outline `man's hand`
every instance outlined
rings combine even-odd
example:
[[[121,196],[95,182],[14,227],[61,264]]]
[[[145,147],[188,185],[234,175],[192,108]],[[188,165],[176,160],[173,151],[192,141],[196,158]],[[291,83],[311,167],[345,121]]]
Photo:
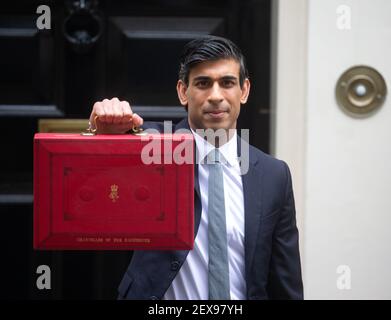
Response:
[[[90,116],[90,122],[93,129],[95,129],[96,124],[97,134],[121,134],[125,133],[134,127],[140,127],[143,123],[143,119],[138,115],[132,112],[130,105],[127,101],[121,101],[117,98],[112,98],[111,100],[105,99],[103,101],[99,101],[94,104],[93,109]],[[98,117],[95,124],[95,117],[98,116]]]

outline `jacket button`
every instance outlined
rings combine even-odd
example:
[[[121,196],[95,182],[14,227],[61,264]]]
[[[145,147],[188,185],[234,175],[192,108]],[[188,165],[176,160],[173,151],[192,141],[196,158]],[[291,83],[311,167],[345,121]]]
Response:
[[[171,264],[171,270],[173,271],[177,271],[179,269],[180,265],[181,264],[177,261],[173,261]]]
[[[159,299],[155,296],[151,296],[150,299],[151,300],[157,300]]]

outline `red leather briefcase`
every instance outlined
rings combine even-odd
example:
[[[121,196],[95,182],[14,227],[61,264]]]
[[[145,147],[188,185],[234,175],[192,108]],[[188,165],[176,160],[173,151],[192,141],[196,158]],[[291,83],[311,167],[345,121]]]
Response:
[[[184,249],[192,249],[194,238],[194,199],[194,171],[193,156],[188,154],[190,149],[193,153],[193,138],[191,134],[150,134],[146,136],[124,135],[107,135],[85,136],[73,134],[37,133],[34,138],[34,248],[49,250],[116,250],[159,249],[163,250]]]

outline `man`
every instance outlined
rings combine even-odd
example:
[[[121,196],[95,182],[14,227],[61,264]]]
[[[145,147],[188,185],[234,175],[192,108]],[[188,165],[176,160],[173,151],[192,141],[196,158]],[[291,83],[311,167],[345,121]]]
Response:
[[[200,162],[195,167],[195,240],[194,249],[190,251],[135,251],[130,264],[119,287],[119,299],[303,299],[303,292],[294,200],[290,173],[286,164],[251,146],[248,153],[248,172],[242,175],[238,161],[241,144],[245,143],[235,132],[241,105],[246,103],[250,89],[250,85],[244,59],[239,49],[229,40],[212,35],[189,42],[185,47],[181,60],[177,91],[180,102],[187,110],[189,116],[176,125],[174,130],[186,128],[193,132]],[[132,112],[129,103],[114,98],[95,103],[90,118],[91,123],[95,116],[99,117],[99,133],[111,133],[124,134],[134,126],[143,126],[143,119]],[[226,130],[227,141],[216,141],[210,144],[197,133],[198,129]],[[163,130],[163,124],[146,122],[145,127]],[[211,155],[214,160],[212,164],[201,162]]]

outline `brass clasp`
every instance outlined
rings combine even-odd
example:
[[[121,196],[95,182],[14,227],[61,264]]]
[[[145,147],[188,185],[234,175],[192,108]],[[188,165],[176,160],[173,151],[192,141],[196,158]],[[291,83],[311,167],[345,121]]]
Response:
[[[89,126],[85,131],[81,132],[81,135],[86,136],[95,136],[97,133],[98,126],[97,125],[97,119],[100,117],[96,116],[95,115],[94,122],[94,128],[92,128],[92,126],[90,122],[89,121]],[[142,130],[144,129],[137,127],[133,125],[133,126],[130,133],[134,135],[136,135],[143,136],[148,134]]]

